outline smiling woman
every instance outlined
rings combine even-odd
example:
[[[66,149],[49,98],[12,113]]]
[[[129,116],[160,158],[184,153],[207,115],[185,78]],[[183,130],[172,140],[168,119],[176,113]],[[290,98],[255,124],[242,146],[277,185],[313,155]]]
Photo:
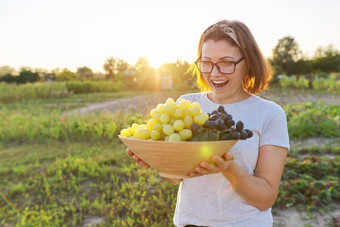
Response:
[[[280,106],[270,101],[265,100],[255,95],[261,91],[268,85],[272,71],[257,45],[255,40],[246,25],[238,21],[223,20],[207,28],[203,33],[200,39],[196,64],[196,71],[197,83],[203,92],[183,95],[177,100],[178,104],[183,99],[199,103],[203,112],[210,113],[220,105],[237,120],[242,120],[246,126],[252,129],[254,136],[247,141],[238,141],[230,150],[226,149],[222,157],[214,155],[210,159],[217,164],[212,166],[211,162],[202,162],[194,169],[189,178],[165,178],[172,184],[180,184],[174,219],[175,225],[180,227],[187,226],[249,226],[268,227],[273,225],[271,209],[276,200],[286,157],[289,147],[289,140],[285,113]],[[148,165],[133,154],[129,149],[128,154],[141,164],[147,167]]]

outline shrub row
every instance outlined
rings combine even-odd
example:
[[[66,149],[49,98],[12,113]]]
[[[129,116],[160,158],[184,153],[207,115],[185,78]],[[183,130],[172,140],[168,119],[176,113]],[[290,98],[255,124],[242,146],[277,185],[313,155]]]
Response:
[[[312,102],[308,102],[304,104],[289,104],[283,107],[287,115],[288,127],[289,133],[291,138],[299,138],[297,139],[312,137],[328,137],[328,138],[340,136],[340,106],[334,105],[328,105],[321,103]]]
[[[122,81],[115,82],[111,81],[88,81],[84,82],[78,81],[80,82],[71,82],[65,83],[61,82],[41,83],[34,83],[19,85],[0,83],[0,103],[12,103],[18,101],[23,101],[36,99],[55,98],[66,97],[73,94],[90,93],[105,93],[121,91],[124,85]]]
[[[339,91],[340,89],[340,79],[338,79],[336,75],[329,75],[325,77],[320,77],[316,76],[314,79],[310,80],[306,78],[303,76],[296,77],[295,75],[289,76],[284,75],[280,75],[279,79],[279,83],[281,87],[289,87],[306,89],[311,88],[315,90],[324,91]]]

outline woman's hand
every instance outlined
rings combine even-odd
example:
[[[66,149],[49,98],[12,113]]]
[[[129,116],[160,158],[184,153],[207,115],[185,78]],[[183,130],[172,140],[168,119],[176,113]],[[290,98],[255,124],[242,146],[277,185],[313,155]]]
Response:
[[[127,147],[126,151],[129,156],[135,160],[138,164],[142,165],[147,168],[151,167],[150,166],[137,156],[128,148]]]
[[[193,177],[200,176],[208,174],[216,173],[227,170],[230,165],[233,161],[234,160],[234,156],[231,152],[227,152],[221,157],[220,157],[216,155],[212,156],[211,160],[217,164],[215,165],[214,165],[208,162],[201,162],[198,167],[195,168],[194,172],[190,173],[190,176]]]

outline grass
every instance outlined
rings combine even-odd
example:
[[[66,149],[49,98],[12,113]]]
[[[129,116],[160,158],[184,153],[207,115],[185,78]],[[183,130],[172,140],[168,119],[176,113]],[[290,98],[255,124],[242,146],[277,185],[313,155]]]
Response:
[[[68,143],[52,142],[44,144],[28,144],[13,146],[1,145],[0,159],[1,191],[7,198],[29,222],[36,226],[78,226],[82,224],[86,216],[90,215],[104,218],[106,223],[101,226],[116,226],[120,225],[147,226],[157,225],[156,220],[171,219],[175,204],[177,187],[170,185],[157,175],[153,169],[141,168],[136,164],[125,154],[123,145],[115,138],[112,142],[98,143],[79,142]],[[0,201],[0,223],[8,225],[21,223],[19,214],[4,204],[4,201]]]
[[[53,98],[49,99],[29,100],[25,102],[17,102],[0,106],[0,116],[6,121],[0,121],[4,123],[13,118],[15,123],[12,129],[4,127],[4,134],[10,132],[19,134],[13,139],[0,141],[0,213],[0,226],[30,226],[29,223],[35,226],[82,226],[91,216],[104,220],[96,226],[172,226],[172,219],[176,202],[177,186],[173,186],[159,177],[155,170],[143,168],[136,164],[126,155],[124,145],[114,136],[112,138],[100,136],[95,140],[92,134],[87,134],[83,137],[76,131],[71,130],[72,133],[58,139],[42,133],[37,134],[30,139],[25,137],[21,139],[19,126],[26,126],[24,136],[31,135],[29,125],[43,125],[45,120],[50,122],[41,128],[49,129],[60,126],[60,132],[65,133],[64,125],[59,123],[64,111],[89,103],[109,100],[120,97],[128,97],[134,94],[129,92],[122,92],[114,94],[81,94],[58,99]],[[283,186],[293,194],[286,203],[284,191],[280,194],[277,206],[283,207],[297,206],[301,209],[317,209],[324,206],[328,206],[340,198],[336,195],[339,186],[336,182],[340,178],[329,178],[322,176],[316,178],[308,167],[308,163],[321,162],[326,176],[329,170],[334,175],[340,167],[339,159],[309,158],[299,159],[299,155],[320,155],[324,153],[339,157],[339,143],[322,147],[307,147],[290,152],[291,156],[288,162],[287,174],[294,176],[300,168],[304,168],[302,181],[294,181],[284,178]],[[137,113],[129,114],[113,114],[108,118],[98,115],[76,116],[78,122],[86,122],[88,128],[95,128],[92,123],[106,123],[103,118],[116,123],[117,129],[111,134],[116,135],[124,124],[129,124],[142,118],[132,116]],[[313,204],[305,204],[299,200],[304,194],[305,188],[311,189],[310,182],[314,178],[318,180],[316,186],[319,191],[314,191],[313,198]],[[174,92],[168,92],[169,97],[179,96]],[[75,121],[71,120],[66,126],[73,125]],[[322,200],[317,200],[315,195],[321,195]],[[327,180],[331,181],[330,185]]]

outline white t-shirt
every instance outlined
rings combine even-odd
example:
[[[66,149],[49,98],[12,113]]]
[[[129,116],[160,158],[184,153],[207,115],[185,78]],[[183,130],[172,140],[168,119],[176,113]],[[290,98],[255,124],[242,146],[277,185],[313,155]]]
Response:
[[[175,226],[195,225],[208,226],[252,226],[265,227],[274,225],[271,210],[262,211],[243,200],[233,189],[230,182],[220,173],[190,178],[185,178],[181,183],[178,192],[174,221]],[[255,169],[258,157],[259,148],[264,145],[274,145],[284,147],[289,149],[289,140],[286,116],[284,110],[278,105],[273,102],[265,100],[257,96],[253,95],[246,99],[237,103],[223,105],[226,111],[233,116],[233,120],[236,122],[240,120],[244,123],[244,128],[255,131],[253,137],[245,140],[239,140],[230,151],[234,154],[235,162],[243,169],[253,176]],[[199,102],[203,112],[210,113],[220,105],[213,102],[207,97],[207,93],[193,93],[181,96],[177,101],[184,98],[192,102]]]

